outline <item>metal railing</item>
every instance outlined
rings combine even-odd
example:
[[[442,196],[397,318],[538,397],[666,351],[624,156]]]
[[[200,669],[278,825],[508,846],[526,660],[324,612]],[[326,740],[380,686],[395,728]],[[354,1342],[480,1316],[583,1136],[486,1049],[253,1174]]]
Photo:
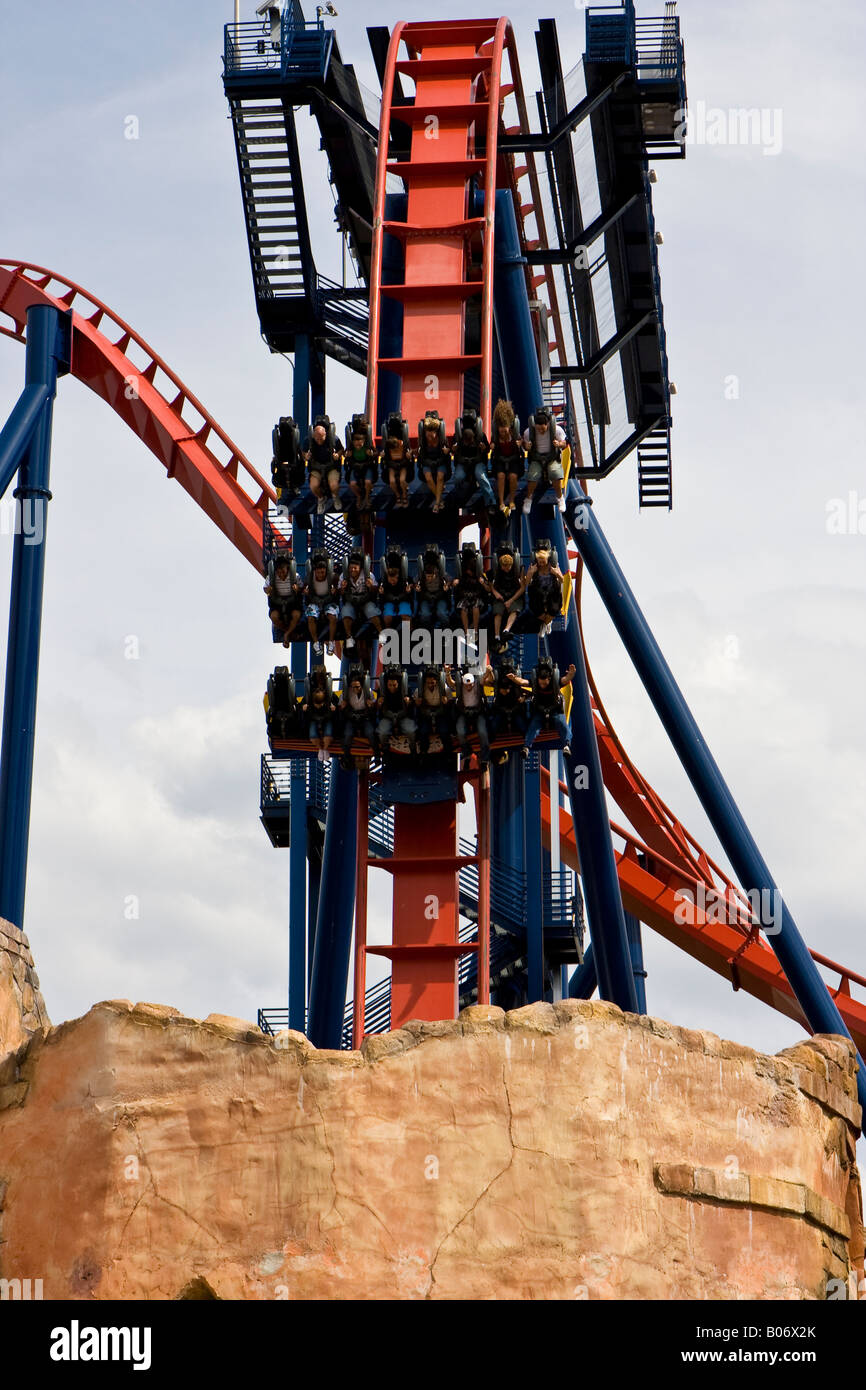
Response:
[[[267,20],[231,22],[224,26],[224,67],[226,76],[270,76],[281,81],[292,77],[325,79],[334,39],[333,30],[326,30],[322,21],[303,21],[299,7],[289,5],[282,15],[278,29]]]

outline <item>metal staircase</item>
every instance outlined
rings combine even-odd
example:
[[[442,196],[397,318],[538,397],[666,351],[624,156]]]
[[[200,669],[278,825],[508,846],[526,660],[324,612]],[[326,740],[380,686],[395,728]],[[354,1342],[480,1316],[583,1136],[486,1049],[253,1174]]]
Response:
[[[233,98],[230,103],[255,291],[257,301],[270,298],[305,298],[309,289],[303,258],[293,186],[291,153],[282,103],[278,98],[272,100]]]
[[[672,508],[672,481],[670,439],[670,427],[664,426],[652,430],[638,443],[638,483],[640,508],[661,507]]]

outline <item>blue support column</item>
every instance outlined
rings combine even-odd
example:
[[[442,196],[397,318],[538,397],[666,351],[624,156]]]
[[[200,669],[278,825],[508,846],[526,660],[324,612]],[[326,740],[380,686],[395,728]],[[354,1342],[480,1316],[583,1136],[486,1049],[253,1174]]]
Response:
[[[321,882],[321,866],[312,831],[308,821],[307,834],[307,986],[309,988],[312,977],[312,964],[314,956],[316,926]],[[316,824],[316,841],[318,837],[318,828]]]
[[[640,920],[631,913],[625,912],[625,919],[639,1013],[643,1014],[647,1013],[645,980],[647,974],[644,964],[642,945],[642,932]]]
[[[308,1036],[316,1047],[338,1049],[341,1042],[351,951],[357,851],[358,773],[343,769],[335,757],[332,764],[311,986]]]
[[[0,472],[6,472],[14,456],[20,458],[19,483],[14,495],[19,500],[17,529],[14,540],[0,771],[0,916],[23,928],[34,753],[39,654],[44,580],[45,536],[49,490],[51,428],[57,378],[69,370],[71,346],[71,316],[49,306],[32,306],[27,313],[25,401],[4,443],[6,458],[0,455]],[[24,448],[24,424],[29,420],[30,435]],[[34,407],[38,395],[43,396],[41,408]]]
[[[525,259],[522,255],[512,196],[509,191],[501,190],[496,193],[494,239],[494,324],[507,392],[523,425],[542,401],[542,385],[530,311],[526,292]]]
[[[577,967],[571,977],[568,988],[568,997],[580,999],[590,999],[598,986],[598,980],[592,944],[590,941],[585,949],[583,963]]]
[[[575,608],[571,601],[566,631],[549,636],[549,646],[562,671],[571,663],[575,664],[570,721],[571,754],[564,756],[577,851],[581,865],[584,898],[598,976],[600,996],[629,1012],[638,1011],[632,966],[610,828],[610,824],[585,667]],[[561,563],[566,559],[566,537],[560,514],[554,508],[553,517],[543,521],[537,510],[529,517],[534,538],[546,534],[554,541]]]
[[[645,619],[581,488],[574,480],[568,485],[567,518],[574,540],[601,597],[744,891],[753,893],[752,901],[772,904],[772,922],[763,923],[766,936],[785,973],[812,1031],[850,1036],[842,1018],[750,832]],[[858,1097],[866,1111],[866,1065],[859,1059]]]
[[[306,869],[307,822],[307,784],[305,760],[299,757],[291,761],[290,797],[289,902],[289,1027],[301,1032],[306,1032],[307,975],[306,943],[307,931]],[[306,643],[295,642],[291,647],[291,670],[299,693],[303,692],[303,683],[307,672],[308,650]],[[308,543],[306,531],[296,524],[293,528],[293,553],[301,574],[306,563]]]
[[[542,882],[543,863],[542,846],[541,790],[540,758],[536,750],[523,765],[523,860],[526,890],[525,917],[527,948],[528,1002],[543,1000],[544,990],[543,893]],[[529,636],[524,640],[524,653],[527,667],[534,665],[538,654],[537,637]]]
[[[52,398],[50,389],[44,384],[32,383],[25,386],[0,435],[0,498],[4,495],[16,473],[29,444],[35,427],[45,406]]]

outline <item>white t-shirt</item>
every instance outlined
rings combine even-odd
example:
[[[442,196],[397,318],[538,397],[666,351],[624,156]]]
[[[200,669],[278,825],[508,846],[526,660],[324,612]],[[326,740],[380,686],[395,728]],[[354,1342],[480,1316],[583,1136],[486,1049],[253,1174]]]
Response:
[[[560,426],[556,425],[554,431],[549,427],[545,432],[536,434],[535,451],[542,456],[552,454],[554,450],[554,445],[560,448],[564,447],[567,441],[565,433]],[[528,428],[524,433],[524,443],[528,448],[532,446],[532,435]]]
[[[282,598],[292,597],[293,592],[293,588],[290,576],[288,576],[283,580],[275,575],[274,588],[276,595]]]

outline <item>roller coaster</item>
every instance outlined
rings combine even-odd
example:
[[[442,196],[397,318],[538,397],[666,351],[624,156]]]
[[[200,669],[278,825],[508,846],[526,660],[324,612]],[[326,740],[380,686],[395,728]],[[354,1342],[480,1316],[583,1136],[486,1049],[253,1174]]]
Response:
[[[25,387],[0,436],[0,497],[17,477],[18,506],[48,512],[51,419],[58,378],[70,373],[106,400],[263,578],[287,555],[298,572],[318,553],[339,571],[354,554],[373,570],[394,547],[414,566],[432,547],[453,566],[464,532],[475,538],[482,576],[504,541],[527,562],[545,539],[567,574],[553,622],[516,624],[480,679],[494,681],[504,655],[526,673],[543,661],[575,673],[566,696],[568,739],[547,732],[529,748],[493,727],[490,762],[476,735],[427,759],[359,740],[351,757],[321,757],[296,720],[316,632],[300,626],[269,686],[269,752],[261,758],[261,820],[273,844],[290,853],[288,1007],[260,1009],[261,1028],[304,1030],[318,1047],[358,1046],[365,1035],[419,1019],[451,1018],[466,1003],[517,1005],[546,998],[601,996],[632,1012],[646,1011],[640,924],[646,924],[724,978],[814,1032],[849,1034],[863,1058],[866,1036],[866,978],[808,949],[655,641],[599,524],[592,486],[635,457],[640,508],[672,507],[671,396],[652,193],[655,163],[684,157],[685,59],[675,3],[649,19],[637,15],[633,1],[587,7],[583,60],[564,74],[555,21],[540,20],[535,37],[541,84],[530,119],[514,31],[506,18],[411,22],[367,30],[382,98],[363,90],[320,6],[311,22],[295,0],[225,24],[222,80],[232,122],[256,306],[266,345],[294,356],[293,412],[275,428],[271,479],[261,474],[156,352],[101,301],[43,266],[0,260],[0,331],[26,346]],[[364,507],[341,469],[329,496],[312,487],[300,444],[324,415],[327,360],[338,361],[365,378],[371,452],[386,448],[391,421],[401,421],[406,458],[415,459],[432,413],[449,429],[472,413],[485,440],[493,439],[494,402],[507,398],[524,423],[544,412],[562,434],[562,484],[518,489],[513,508],[493,506],[478,471],[434,495],[421,476],[407,482],[404,497],[377,479]],[[45,539],[31,545],[21,526],[15,535],[0,774],[0,916],[23,925],[30,811]],[[588,665],[580,620],[585,577],[592,580],[730,862],[731,875],[710,857],[639,772],[616,734]],[[336,283],[316,271],[297,124],[301,111],[316,121],[328,163],[337,224],[355,284]],[[381,673],[381,632],[335,629],[331,682],[345,691],[360,650],[371,682]],[[393,893],[391,942],[367,941],[370,872],[390,873]],[[277,678],[291,691],[282,728],[273,719]],[[472,834],[458,835],[458,808],[471,794]],[[371,956],[391,964],[386,979],[368,983]],[[866,1106],[866,1074],[860,1062],[859,1099]],[[606,791],[626,823],[610,820]]]

